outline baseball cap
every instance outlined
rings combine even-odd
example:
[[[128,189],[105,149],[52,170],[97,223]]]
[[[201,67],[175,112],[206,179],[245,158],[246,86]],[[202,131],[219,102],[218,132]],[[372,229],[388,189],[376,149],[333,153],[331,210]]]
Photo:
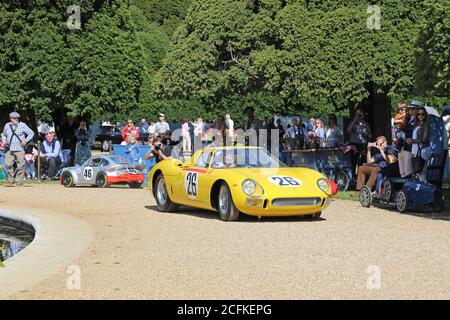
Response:
[[[164,117],[166,116],[162,113],[160,113],[159,112],[158,117]]]

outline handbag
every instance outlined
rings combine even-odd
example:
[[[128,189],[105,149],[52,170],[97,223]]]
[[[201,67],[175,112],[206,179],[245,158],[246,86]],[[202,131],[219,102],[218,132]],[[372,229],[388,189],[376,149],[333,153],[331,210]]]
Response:
[[[421,155],[422,151],[419,147],[419,150],[416,156],[412,158],[412,165],[413,173],[419,173],[422,171],[426,161],[425,161]]]

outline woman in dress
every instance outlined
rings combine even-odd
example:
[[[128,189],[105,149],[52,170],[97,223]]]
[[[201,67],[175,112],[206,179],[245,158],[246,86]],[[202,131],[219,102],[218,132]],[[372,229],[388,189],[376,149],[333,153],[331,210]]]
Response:
[[[91,156],[91,150],[89,142],[90,131],[87,126],[86,121],[81,121],[79,128],[75,132],[76,143],[75,156],[75,165],[80,166],[84,164],[86,160],[88,160]]]
[[[343,135],[342,131],[337,125],[337,119],[335,115],[334,114],[330,114],[329,116],[327,128],[326,126],[325,131],[325,137],[323,145],[323,147],[328,148],[334,148],[339,147],[342,143]]]

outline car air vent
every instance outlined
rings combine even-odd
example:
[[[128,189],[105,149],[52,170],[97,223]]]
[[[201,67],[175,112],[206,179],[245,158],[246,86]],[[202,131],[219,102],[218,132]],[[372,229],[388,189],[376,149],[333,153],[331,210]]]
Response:
[[[319,205],[321,202],[321,198],[316,197],[318,198],[277,198],[272,200],[272,206],[312,206]]]
[[[136,169],[132,167],[128,167],[127,170],[127,172],[132,173],[130,174],[134,174],[138,172],[137,171]]]

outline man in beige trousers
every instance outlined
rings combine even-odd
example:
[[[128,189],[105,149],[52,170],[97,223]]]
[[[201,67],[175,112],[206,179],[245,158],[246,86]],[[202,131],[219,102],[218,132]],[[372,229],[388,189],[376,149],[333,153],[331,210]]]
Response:
[[[9,182],[9,186],[22,186],[24,178],[25,158],[25,146],[34,138],[34,132],[24,123],[20,122],[20,115],[16,112],[9,113],[10,120],[11,121],[4,126],[2,142],[6,145],[7,149],[5,157],[5,163],[7,170],[7,174]],[[17,164],[17,173],[14,175],[14,164]]]

